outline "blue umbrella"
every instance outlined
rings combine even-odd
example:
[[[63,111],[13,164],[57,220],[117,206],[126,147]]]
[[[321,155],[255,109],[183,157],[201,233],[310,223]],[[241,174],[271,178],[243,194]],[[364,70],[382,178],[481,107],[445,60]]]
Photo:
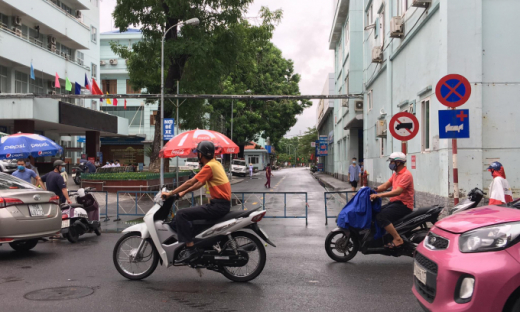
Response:
[[[23,133],[18,133],[12,135],[1,137],[0,142],[0,159],[9,159],[26,158],[29,156],[37,157],[52,156],[62,153],[63,148],[50,139],[40,135]]]

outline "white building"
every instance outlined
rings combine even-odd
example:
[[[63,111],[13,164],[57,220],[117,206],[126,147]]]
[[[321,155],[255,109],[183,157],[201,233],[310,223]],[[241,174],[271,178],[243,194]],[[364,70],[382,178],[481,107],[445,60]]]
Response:
[[[0,91],[2,95],[9,94],[9,98],[0,100],[0,132],[14,133],[20,132],[40,133],[54,140],[66,148],[65,156],[75,162],[78,154],[73,151],[84,151],[80,143],[70,141],[70,136],[86,135],[86,153],[91,157],[95,157],[98,150],[100,136],[111,135],[125,135],[127,131],[127,120],[98,112],[98,100],[57,100],[37,98],[17,99],[16,94],[65,94],[74,93],[75,82],[85,86],[85,76],[99,80],[100,43],[99,32],[99,0],[2,0],[0,4]],[[55,74],[59,75],[61,88],[54,88]],[[65,91],[66,77],[73,85],[72,91]],[[31,79],[31,63],[34,70],[34,79]],[[68,139],[60,140],[60,136]]]

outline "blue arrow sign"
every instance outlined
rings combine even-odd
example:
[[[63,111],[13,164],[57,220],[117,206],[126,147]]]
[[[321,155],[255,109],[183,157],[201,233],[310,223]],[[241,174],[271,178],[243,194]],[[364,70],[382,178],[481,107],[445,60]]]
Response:
[[[469,111],[470,110],[466,110],[457,109],[455,110],[439,110],[439,139],[449,139],[470,138]]]

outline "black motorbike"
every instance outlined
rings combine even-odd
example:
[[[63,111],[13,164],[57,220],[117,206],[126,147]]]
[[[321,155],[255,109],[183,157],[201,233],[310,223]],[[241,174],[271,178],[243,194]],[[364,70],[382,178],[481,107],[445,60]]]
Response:
[[[347,262],[354,258],[358,251],[365,255],[372,254],[377,254],[397,257],[402,256],[408,256],[412,257],[417,245],[422,242],[430,230],[428,223],[434,224],[437,220],[440,213],[443,208],[439,206],[434,206],[425,208],[418,208],[398,221],[394,222],[394,226],[405,243],[400,246],[392,248],[384,247],[393,240],[392,236],[388,233],[377,239],[373,239],[376,232],[374,225],[369,229],[363,229],[363,230],[352,228],[347,229],[338,227],[331,231],[328,235],[325,241],[325,249],[330,258],[338,262]]]
[[[476,208],[487,193],[486,193],[477,187],[470,191],[467,195],[467,197],[454,207],[445,207],[441,212],[439,216],[439,220],[440,220],[446,217],[454,214],[460,212],[470,209]]]
[[[76,185],[80,185],[81,183],[81,176],[82,174],[87,172],[88,170],[86,165],[84,164],[86,163],[83,163],[79,165],[79,166],[72,169],[72,177]]]

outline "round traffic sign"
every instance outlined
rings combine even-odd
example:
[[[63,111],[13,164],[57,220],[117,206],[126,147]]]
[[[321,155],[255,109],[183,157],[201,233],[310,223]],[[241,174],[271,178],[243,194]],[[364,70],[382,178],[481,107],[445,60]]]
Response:
[[[389,126],[390,131],[393,137],[399,140],[403,141],[407,141],[415,137],[419,130],[419,123],[417,119],[413,114],[406,112],[401,112],[396,114],[391,118]]]
[[[456,74],[452,74],[445,76],[437,83],[435,92],[438,100],[442,104],[449,107],[454,108],[462,105],[467,102],[471,94],[471,86],[468,80],[464,77],[460,75]]]

